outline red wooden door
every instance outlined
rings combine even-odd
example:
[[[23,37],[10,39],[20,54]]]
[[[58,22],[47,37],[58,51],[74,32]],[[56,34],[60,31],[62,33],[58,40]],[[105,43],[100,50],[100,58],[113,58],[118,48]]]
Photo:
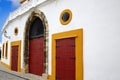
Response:
[[[42,37],[40,38],[30,39],[29,44],[29,71],[30,73],[42,76],[42,74],[44,71],[44,38]]]
[[[56,80],[75,80],[75,38],[69,38],[65,39],[61,39],[56,41]]]
[[[18,69],[18,46],[12,46],[12,63],[11,68],[12,70],[17,71]]]

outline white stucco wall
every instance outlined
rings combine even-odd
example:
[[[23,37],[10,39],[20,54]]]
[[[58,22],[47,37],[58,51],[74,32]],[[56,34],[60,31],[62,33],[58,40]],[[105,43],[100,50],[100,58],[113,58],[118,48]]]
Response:
[[[52,48],[51,50],[52,43],[51,45],[52,34],[56,33],[63,32],[71,30],[83,28],[83,56],[84,76],[84,80],[120,80],[120,62],[119,64],[120,58],[119,59],[120,53],[120,5],[120,1],[118,0],[72,0],[68,1],[66,0],[55,0],[36,7],[38,9],[44,13],[48,21],[49,31],[49,74],[51,74],[51,57],[52,59],[51,53]],[[8,24],[8,25],[7,29],[10,35],[12,36],[10,40],[7,41],[13,41],[23,39],[23,33],[26,21],[27,21],[29,14],[30,16],[31,11],[30,11],[26,13],[28,14],[24,14],[20,16]],[[69,9],[72,11],[73,17],[71,22],[67,25],[61,25],[59,20],[60,14],[64,9]],[[19,34],[16,38],[14,35],[14,27],[15,27],[18,26],[19,30]],[[2,59],[2,61],[7,62],[5,63],[9,64],[9,59],[7,60]],[[22,46],[21,53],[23,57],[23,40],[22,42]],[[2,40],[2,42],[5,42],[6,40],[3,35]],[[20,63],[23,64],[23,63],[24,62]],[[20,66],[23,67],[23,65]]]
[[[84,26],[84,79],[87,80],[119,80],[120,78],[120,65],[119,61],[120,51],[120,30],[119,32],[120,26],[119,28],[120,24],[119,25],[120,21],[120,4],[119,6],[120,1],[118,0],[101,0],[103,1],[98,0],[94,0],[88,1],[81,3],[82,7],[83,8],[79,9],[80,13],[81,14],[79,18],[81,19],[82,26]]]

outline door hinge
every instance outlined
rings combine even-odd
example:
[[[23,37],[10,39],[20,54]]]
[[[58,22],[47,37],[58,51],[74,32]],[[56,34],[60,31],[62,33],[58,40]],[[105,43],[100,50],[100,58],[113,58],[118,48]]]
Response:
[[[76,58],[75,57],[71,57],[70,59],[75,60]]]
[[[75,45],[70,45],[70,47],[75,47]]]
[[[60,80],[60,77],[58,76],[56,76],[56,80]]]
[[[56,59],[60,59],[60,57],[56,57]]]
[[[60,48],[60,46],[56,46],[56,48]]]

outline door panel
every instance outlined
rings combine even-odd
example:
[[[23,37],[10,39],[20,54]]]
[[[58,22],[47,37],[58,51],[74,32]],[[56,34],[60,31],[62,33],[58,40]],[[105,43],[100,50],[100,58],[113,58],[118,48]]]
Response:
[[[42,76],[42,74],[44,71],[44,38],[42,37],[40,38],[30,39],[29,42],[29,71],[30,73]]]
[[[68,39],[64,39],[56,40],[56,80],[75,80],[75,38],[66,38]]]
[[[17,71],[18,69],[18,46],[12,46],[12,63],[11,68],[12,70]]]

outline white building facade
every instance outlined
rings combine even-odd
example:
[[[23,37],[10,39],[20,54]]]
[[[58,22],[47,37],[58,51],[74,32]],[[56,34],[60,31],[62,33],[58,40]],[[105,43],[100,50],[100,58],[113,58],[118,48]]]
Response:
[[[46,75],[51,80],[120,80],[120,65],[119,61],[120,51],[120,13],[120,9],[119,0],[106,0],[102,1],[98,0],[69,0],[71,1],[63,0],[23,0],[21,6],[15,11],[10,14],[3,27],[2,32],[2,48],[1,61],[3,65],[10,69],[15,71],[22,72],[30,73],[42,76],[42,75]]]

